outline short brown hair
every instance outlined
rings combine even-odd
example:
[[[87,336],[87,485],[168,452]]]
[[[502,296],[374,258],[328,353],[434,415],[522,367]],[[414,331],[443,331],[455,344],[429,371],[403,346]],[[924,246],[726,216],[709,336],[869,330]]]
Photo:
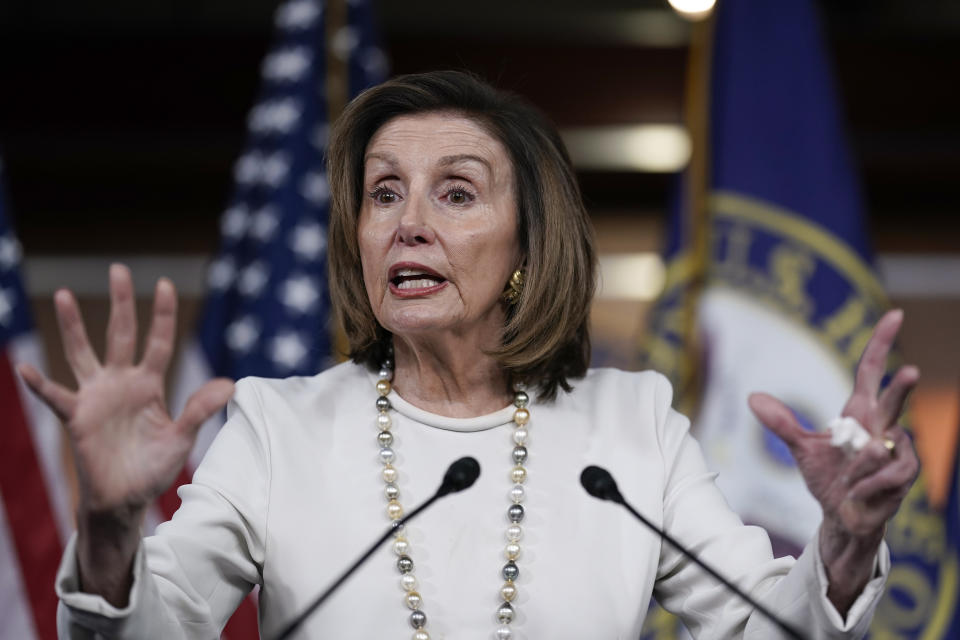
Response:
[[[567,151],[554,127],[535,109],[520,98],[497,90],[466,72],[444,71],[400,76],[364,92],[349,104],[333,128],[327,160],[332,197],[328,250],[331,299],[349,343],[349,355],[354,361],[375,368],[389,355],[390,334],[375,320],[364,285],[357,236],[357,227],[363,189],[364,155],[369,142],[378,129],[396,116],[432,112],[453,112],[474,120],[505,147],[511,159],[515,183],[520,248],[525,258],[525,287],[517,303],[508,308],[501,347],[492,353],[507,372],[509,381],[524,380],[544,398],[554,398],[558,387],[570,390],[569,380],[584,376],[591,356],[587,322],[595,285],[595,260],[593,233]]]

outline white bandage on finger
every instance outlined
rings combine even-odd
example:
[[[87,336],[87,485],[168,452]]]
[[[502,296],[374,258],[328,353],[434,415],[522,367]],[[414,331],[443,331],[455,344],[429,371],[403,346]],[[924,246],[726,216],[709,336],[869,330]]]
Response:
[[[870,441],[871,437],[870,433],[854,418],[848,416],[835,418],[827,425],[831,435],[831,446],[842,448],[849,455],[858,452]]]

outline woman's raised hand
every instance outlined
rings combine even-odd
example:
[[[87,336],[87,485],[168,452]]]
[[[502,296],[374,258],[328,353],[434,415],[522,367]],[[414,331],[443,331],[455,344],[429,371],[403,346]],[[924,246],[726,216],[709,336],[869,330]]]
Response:
[[[172,483],[192,448],[199,426],[227,402],[233,391],[233,383],[223,378],[210,381],[191,396],[180,418],[172,419],[165,404],[164,379],[173,352],[177,300],[172,282],[162,278],[156,285],[152,320],[141,361],[136,364],[137,324],[131,275],[126,266],[115,264],[109,269],[111,305],[104,359],[101,363],[90,344],[75,297],[67,290],[58,290],[53,298],[65,355],[78,383],[75,392],[49,379],[27,364],[18,369],[29,387],[60,417],[68,431],[75,457],[79,484],[79,510],[81,519],[88,514],[139,519],[150,502]]]
[[[858,365],[854,389],[840,415],[854,418],[871,434],[871,441],[852,457],[830,443],[830,434],[803,430],[790,408],[771,396],[758,393],[750,396],[749,405],[760,421],[788,445],[808,487],[823,509],[824,518],[819,541],[821,554],[830,582],[829,597],[841,612],[845,611],[871,576],[874,554],[883,535],[885,523],[894,515],[917,475],[919,463],[908,435],[897,423],[908,395],[919,379],[919,370],[911,365],[900,368],[882,393],[880,386],[885,373],[887,358],[903,320],[902,311],[890,311],[880,319]]]

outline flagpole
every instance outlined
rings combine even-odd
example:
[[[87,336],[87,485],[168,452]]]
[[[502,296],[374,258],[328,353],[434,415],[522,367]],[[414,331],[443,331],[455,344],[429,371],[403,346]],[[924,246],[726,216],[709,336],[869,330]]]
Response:
[[[683,364],[678,369],[679,388],[677,392],[677,407],[692,417],[698,407],[702,383],[700,360],[700,342],[697,327],[697,307],[707,279],[710,259],[710,217],[708,209],[708,193],[710,181],[709,162],[709,129],[711,57],[714,18],[711,16],[692,25],[685,91],[686,96],[684,118],[691,140],[691,154],[685,185],[688,208],[684,221],[683,236],[688,239],[690,268],[689,284],[683,311]]]
[[[349,86],[349,57],[341,57],[338,53],[335,45],[348,22],[348,9],[346,0],[327,0],[325,4],[326,60],[327,71],[326,78],[326,88],[328,115],[329,122],[333,123],[340,115],[348,102]]]
[[[350,81],[349,57],[342,57],[337,54],[335,45],[338,36],[348,23],[348,13],[347,0],[327,0],[326,5],[325,35],[326,49],[325,56],[327,69],[326,78],[326,89],[328,122],[332,125],[340,116],[348,102]],[[332,347],[331,354],[338,361],[344,361],[349,351],[349,344],[343,329],[337,321],[330,329]]]

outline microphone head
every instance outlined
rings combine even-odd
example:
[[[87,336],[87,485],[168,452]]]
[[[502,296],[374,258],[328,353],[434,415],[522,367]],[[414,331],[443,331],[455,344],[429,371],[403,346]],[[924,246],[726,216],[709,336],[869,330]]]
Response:
[[[461,491],[471,486],[480,475],[480,466],[477,460],[472,457],[468,456],[459,459],[452,463],[446,472],[443,479],[441,486],[438,491],[438,496],[442,496]]]
[[[592,496],[604,500],[610,500],[616,502],[622,502],[622,497],[612,476],[607,470],[597,466],[592,465],[585,468],[582,472],[580,478],[581,483],[585,490]]]

